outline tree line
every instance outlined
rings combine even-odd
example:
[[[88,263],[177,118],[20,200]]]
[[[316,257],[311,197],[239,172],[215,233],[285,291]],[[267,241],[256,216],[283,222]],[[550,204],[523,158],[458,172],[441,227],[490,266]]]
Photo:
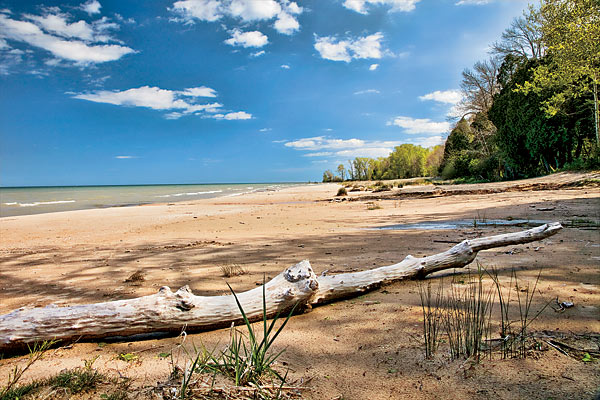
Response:
[[[431,175],[441,175],[444,179],[465,178],[484,180],[512,179],[548,173],[564,168],[597,168],[600,164],[600,113],[598,87],[600,83],[600,0],[542,0],[539,7],[528,6],[521,17],[516,18],[492,46],[490,58],[464,70],[461,82],[462,101],[457,105],[457,120],[444,145],[429,149],[411,145],[398,146],[388,157],[379,159],[357,158],[349,162],[349,167],[338,166],[337,175],[330,171],[324,172],[323,181],[354,179],[392,179]]]
[[[419,176],[428,176],[436,174],[442,161],[443,151],[443,146],[439,145],[431,148],[424,148],[420,146],[409,144],[404,144],[396,147],[388,157],[380,157],[376,159],[365,157],[357,157],[353,160],[349,160],[347,168],[342,164],[338,165],[336,174],[330,170],[326,170],[323,175],[323,182],[329,182],[349,180],[380,180],[409,178]]]

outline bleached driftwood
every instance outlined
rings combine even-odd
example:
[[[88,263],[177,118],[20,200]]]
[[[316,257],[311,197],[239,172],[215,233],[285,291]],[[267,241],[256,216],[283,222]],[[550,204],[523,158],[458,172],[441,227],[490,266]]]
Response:
[[[53,339],[67,341],[79,338],[97,338],[158,332],[179,331],[183,327],[207,329],[240,320],[240,312],[233,296],[196,296],[185,286],[174,292],[164,286],[156,294],[133,299],[64,307],[50,306],[42,308],[22,308],[0,317],[0,351],[16,348],[36,341]],[[524,231],[463,241],[445,252],[421,258],[409,256],[397,264],[360,272],[316,277],[308,261],[303,261],[287,269],[265,284],[267,315],[272,316],[295,305],[314,305],[358,294],[387,283],[409,278],[422,277],[439,270],[464,267],[473,261],[479,251],[502,246],[526,243],[544,239],[557,233],[563,227],[558,223],[551,223]],[[262,286],[237,295],[249,319],[256,319],[262,316],[263,307]]]

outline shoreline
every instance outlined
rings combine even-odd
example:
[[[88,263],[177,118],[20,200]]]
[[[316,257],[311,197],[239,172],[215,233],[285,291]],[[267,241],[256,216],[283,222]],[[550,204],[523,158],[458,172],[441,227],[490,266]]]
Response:
[[[181,185],[177,184],[143,185],[59,186],[0,188],[0,194],[4,194],[0,207],[0,219],[10,217],[82,210],[143,206],[155,204],[174,203],[224,197],[233,197],[247,194],[281,190],[282,188],[310,185],[310,183],[278,182],[276,183],[246,183],[224,184],[195,184]],[[66,193],[59,193],[69,199],[58,199],[54,198],[41,200],[39,198],[16,201],[18,197],[27,191],[31,192],[30,197],[37,189],[51,191],[54,197],[56,193],[71,191],[71,196]],[[199,187],[210,190],[193,192],[165,193],[165,189],[173,189],[170,191],[185,190],[188,187]],[[137,194],[127,193],[127,189],[142,189],[148,193],[141,192]],[[107,196],[114,196],[111,202],[107,202]],[[124,198],[120,199],[121,191],[125,192]],[[74,201],[73,197],[84,196]],[[257,188],[249,185],[257,185]],[[101,193],[102,189],[107,193]],[[67,209],[57,209],[62,207]],[[134,200],[137,196],[138,200]]]

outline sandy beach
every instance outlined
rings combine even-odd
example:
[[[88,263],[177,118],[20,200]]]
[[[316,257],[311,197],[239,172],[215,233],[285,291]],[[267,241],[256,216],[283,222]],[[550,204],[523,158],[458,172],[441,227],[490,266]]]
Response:
[[[461,226],[455,229],[370,229],[392,225],[429,222],[505,220],[560,221],[566,227],[555,237],[525,245],[483,251],[476,259],[483,265],[496,267],[507,284],[514,268],[522,282],[533,282],[541,268],[541,276],[533,306],[537,310],[553,299],[572,302],[575,306],[560,313],[548,306],[529,328],[531,332],[560,334],[597,348],[600,329],[600,230],[600,189],[595,184],[544,190],[503,190],[516,183],[476,185],[498,193],[440,195],[435,190],[452,191],[452,186],[439,188],[410,186],[384,193],[350,192],[347,201],[334,201],[339,184],[315,184],[225,198],[130,207],[73,211],[14,217],[0,218],[0,314],[20,307],[61,306],[126,299],[155,293],[163,284],[175,289],[187,284],[196,295],[227,294],[226,281],[237,291],[246,291],[300,260],[308,259],[317,274],[369,269],[398,262],[407,255],[420,256],[442,252],[463,239],[528,229],[514,226]],[[447,360],[444,354],[427,361],[421,346],[422,318],[417,281],[406,281],[387,286],[360,297],[323,306],[293,317],[275,344],[275,350],[286,349],[278,365],[282,371],[289,367],[289,381],[306,382],[303,397],[313,399],[386,399],[409,398],[478,398],[591,399],[597,394],[600,372],[599,362],[585,362],[562,354],[540,339],[541,347],[525,360],[492,358],[477,365]],[[98,342],[83,342],[51,351],[25,374],[25,382],[83,364],[83,360],[98,356],[94,366],[108,373],[132,377],[135,387],[142,388],[167,379],[172,365],[158,354],[174,352],[182,338],[110,342],[99,347]],[[222,347],[229,337],[229,329],[187,335],[187,344],[201,341],[209,347]],[[0,383],[5,381],[13,365],[25,362],[22,356],[0,360]],[[591,177],[569,174],[542,178],[536,182],[585,181]],[[222,267],[240,265],[247,273],[229,278],[222,276]],[[134,363],[115,359],[116,354],[133,352],[140,356]],[[452,271],[435,274],[427,279],[436,284],[443,276],[448,285],[452,279]],[[134,283],[124,282],[138,271],[145,280]]]

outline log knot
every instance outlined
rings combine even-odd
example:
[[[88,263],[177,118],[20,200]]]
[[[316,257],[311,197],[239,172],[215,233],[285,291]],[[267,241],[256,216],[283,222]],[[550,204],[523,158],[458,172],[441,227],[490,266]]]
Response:
[[[176,307],[183,311],[188,311],[195,307],[194,301],[194,297],[188,285],[185,285],[178,290],[175,294],[176,300],[177,298],[177,303]]]
[[[284,278],[289,282],[297,282],[301,280],[308,279],[314,275],[312,268],[308,260],[304,260],[286,269],[284,273]]]

